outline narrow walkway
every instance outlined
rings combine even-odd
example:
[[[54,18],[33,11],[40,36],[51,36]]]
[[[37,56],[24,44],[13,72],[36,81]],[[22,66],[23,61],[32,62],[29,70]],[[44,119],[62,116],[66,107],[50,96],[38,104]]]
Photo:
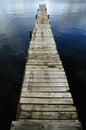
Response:
[[[28,51],[28,55],[26,65],[24,78],[20,100],[20,112],[19,114],[18,121],[13,121],[11,126],[11,130],[82,130],[80,122],[79,123],[77,112],[72,99],[71,94],[69,91],[69,87],[67,79],[60,57],[56,48],[56,44],[51,30],[48,18],[47,11],[45,3],[44,5],[39,5],[39,8],[37,13],[35,25],[30,43],[30,47]]]

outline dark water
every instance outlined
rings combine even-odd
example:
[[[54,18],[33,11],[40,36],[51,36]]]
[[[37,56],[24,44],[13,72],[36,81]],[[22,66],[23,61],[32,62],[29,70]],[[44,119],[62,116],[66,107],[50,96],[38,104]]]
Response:
[[[25,63],[25,58],[27,54],[27,50],[29,46],[29,42],[30,38],[29,36],[29,32],[33,30],[34,25],[35,21],[35,17],[39,3],[47,3],[48,13],[50,15],[50,19],[51,26],[60,55],[63,62],[63,65],[65,69],[70,87],[70,90],[72,94],[77,110],[79,116],[79,120],[80,120],[84,129],[86,122],[85,118],[86,116],[86,106],[85,108],[86,103],[85,99],[86,99],[85,89],[86,85],[86,0],[32,0],[2,0],[4,1],[0,1],[0,124],[0,128],[3,127],[2,130],[6,130],[9,129],[10,123],[12,119],[15,119],[15,113],[16,113],[19,96],[22,82]]]

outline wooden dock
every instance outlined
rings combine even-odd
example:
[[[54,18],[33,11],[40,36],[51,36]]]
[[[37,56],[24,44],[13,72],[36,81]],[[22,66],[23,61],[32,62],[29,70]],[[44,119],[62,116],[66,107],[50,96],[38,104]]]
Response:
[[[17,121],[13,121],[11,126],[11,130],[82,130],[81,124],[79,121],[77,111],[72,98],[71,94],[69,90],[69,87],[66,75],[57,49],[56,50],[56,45],[51,28],[49,22],[46,6],[44,3],[43,5],[39,5],[39,8],[36,16],[36,20],[34,30],[33,30],[29,48],[28,53],[25,69],[24,79],[23,81],[20,99],[18,109],[20,105],[20,107],[18,115],[18,119]]]

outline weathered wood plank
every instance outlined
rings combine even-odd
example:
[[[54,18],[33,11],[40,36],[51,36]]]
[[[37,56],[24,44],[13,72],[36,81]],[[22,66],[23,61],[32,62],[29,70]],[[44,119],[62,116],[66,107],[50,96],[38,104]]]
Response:
[[[27,120],[21,120],[13,122],[15,121],[13,121],[12,125],[11,130],[16,130],[14,129],[19,130],[82,130],[82,127],[79,121],[77,120],[29,120],[25,119]]]
[[[27,64],[34,63],[34,62],[38,63],[42,62],[43,63],[49,62],[47,63],[53,63],[53,61],[56,65],[56,63],[60,65],[63,63],[58,59],[53,60],[55,59],[48,60],[50,59],[29,59],[29,61],[27,61]]]
[[[47,51],[43,51],[39,50],[39,51],[36,50],[32,51],[34,50],[29,50],[29,54],[35,53],[39,54],[37,53],[42,54],[47,54],[47,53],[51,54],[51,51],[47,50],[49,51],[45,50]],[[58,53],[57,52],[56,50],[52,52],[53,55]]]
[[[56,43],[54,42],[49,42],[45,43],[43,40],[41,45],[40,43],[35,41],[36,42],[30,42],[30,47],[34,47],[32,48],[37,47],[41,48],[39,47],[44,48],[46,47],[47,48],[53,48],[58,49],[56,47]],[[45,33],[42,31],[41,31],[41,32]],[[36,33],[37,33],[37,32],[36,31]]]
[[[68,83],[64,82],[58,83],[60,82],[55,83],[49,82],[43,82],[45,83],[41,82],[37,83],[38,82],[32,82],[32,85],[30,86],[35,86],[48,87],[52,87],[56,86],[54,87],[58,86],[56,87],[60,86],[58,87],[63,86],[68,86]]]
[[[33,68],[30,70],[34,71],[44,71],[53,72],[51,71],[56,72],[64,72],[65,74],[64,69],[63,67],[60,71],[58,68],[51,67],[53,68],[45,67],[47,68],[40,68],[42,67],[38,68],[33,69]],[[28,66],[27,66],[28,68],[30,67]]]
[[[21,96],[20,101],[20,103],[31,104],[73,104],[73,102],[72,98],[51,98],[53,99],[49,98],[22,98]]]
[[[28,63],[29,62],[25,63],[28,65],[26,66],[45,66],[54,67],[55,66],[59,68],[62,68],[62,65],[60,64],[52,62],[54,63],[50,63],[48,62],[42,63],[44,62],[40,62]]]
[[[35,57],[40,57],[38,58],[42,57],[49,58],[49,57],[54,58],[54,57],[58,59],[59,58],[61,57],[59,56],[58,52],[55,54],[50,55],[50,53],[42,53],[44,52],[40,53],[40,56],[38,52],[35,53],[33,53],[29,54],[28,52],[28,58],[32,57],[30,58]],[[41,45],[40,43],[39,46]],[[35,46],[34,44],[33,46]],[[36,43],[35,42],[35,44],[36,44]],[[50,45],[50,44],[49,43],[49,45]]]
[[[61,59],[58,57],[47,57],[49,58],[45,57],[47,58],[40,56],[41,57],[36,57],[32,56],[34,57],[30,56],[28,57],[27,58],[27,62],[28,60],[33,63],[34,62],[37,60],[39,61],[37,62],[52,62],[50,63],[55,62],[59,63],[58,62],[60,61],[57,61]],[[47,59],[48,59],[48,60],[47,61]]]
[[[39,79],[43,80],[41,79],[45,80],[43,79],[52,80],[50,81],[54,80],[52,81],[57,80],[57,81],[60,80],[64,80],[68,81],[66,77],[67,76],[61,75],[46,75],[48,74],[44,75],[36,75],[28,73],[25,73],[24,76],[24,81],[26,79],[30,79],[28,78],[33,77],[33,79],[37,79],[35,80]]]
[[[66,78],[64,79],[59,78],[55,79],[54,77],[54,79],[50,79],[47,77],[43,78],[45,79],[41,78],[43,79],[40,78],[40,80],[37,78],[31,77],[33,78],[25,78],[24,82],[28,82],[32,81],[34,83],[51,83],[49,84],[53,83],[57,83],[56,84],[60,83],[64,84],[67,83],[67,79]]]
[[[42,79],[40,77],[40,81],[39,79],[36,79],[32,77],[33,78],[26,78],[24,81],[24,83],[27,83],[32,82],[34,84],[32,85],[37,84],[39,84],[35,86],[39,86],[40,83],[42,87],[43,83],[46,87],[49,83],[49,86],[68,86],[68,83],[66,79],[49,79],[48,77],[45,79],[46,78]],[[47,85],[46,86],[46,84],[47,84]]]
[[[25,71],[27,71],[27,73],[38,74],[43,75],[41,74],[45,74],[46,76],[46,74],[50,75],[54,74],[52,75],[64,75],[65,77],[65,73],[63,69],[60,70],[56,68],[56,69],[53,70],[52,67],[50,71],[50,68],[48,71],[47,68],[45,69],[42,68],[40,69],[35,68],[33,69],[28,66],[27,65]],[[39,66],[39,68],[40,68],[40,67]]]
[[[38,67],[35,68],[31,68],[32,67],[26,66],[26,68],[25,68],[25,73],[27,73],[27,74],[40,74],[40,75],[45,74],[45,75],[48,74],[48,75],[52,75],[53,74],[53,75],[57,75],[58,76],[58,75],[64,75],[65,76],[65,72],[64,72],[64,69],[58,69],[58,68],[55,68],[55,69],[50,68],[49,70],[47,70],[47,67],[43,68],[41,66],[39,70]],[[51,70],[50,70],[51,69]]]
[[[67,119],[72,120],[76,120],[78,117],[76,112],[40,112],[26,111],[21,111],[19,117],[19,119],[47,119],[60,120],[69,120]]]
[[[33,66],[26,64],[26,68],[36,69],[37,68],[48,68],[46,67],[53,68],[57,68],[58,70],[62,70],[63,68],[63,67],[58,65],[54,65],[50,64],[51,65],[47,64],[49,65],[33,65]]]
[[[34,93],[28,92],[22,92],[21,95],[21,97],[32,97],[36,98],[37,97],[41,97],[46,98],[46,97],[51,98],[55,97],[54,98],[62,97],[61,98],[71,97],[71,94],[67,92],[63,93],[47,93],[49,92],[45,93],[41,93],[33,92]]]
[[[36,48],[38,47],[34,48],[36,47],[32,48],[30,46],[30,52],[28,53],[32,52],[36,52],[34,51],[40,52],[40,55],[42,51],[43,53],[46,52],[51,52],[52,50],[52,53],[56,53],[58,51],[53,48],[38,48],[40,47]],[[51,53],[50,55],[52,55]]]
[[[67,105],[63,105],[65,104],[61,105],[63,104],[57,105],[42,105],[38,104],[40,105],[32,104],[33,105],[29,104],[30,105],[26,104],[21,104],[21,110],[26,111],[47,111],[45,112],[50,111],[51,112],[64,111],[76,111],[76,109],[74,105],[68,105],[70,104]]]
[[[43,87],[39,86],[40,87],[36,86],[31,87],[33,86],[31,86],[27,87],[29,86],[25,86],[23,85],[22,91],[36,92],[55,92],[53,93],[60,92],[68,92],[69,91],[69,87],[63,87],[65,86],[60,87],[62,86],[58,87],[54,87],[56,86],[52,87],[48,87],[50,86]]]

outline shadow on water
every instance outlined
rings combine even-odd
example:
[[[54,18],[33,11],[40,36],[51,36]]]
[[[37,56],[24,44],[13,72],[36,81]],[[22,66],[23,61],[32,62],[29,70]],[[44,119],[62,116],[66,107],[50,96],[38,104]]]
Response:
[[[12,38],[9,38],[3,35],[1,35],[0,38],[0,56],[0,130],[2,127],[2,130],[8,130],[10,129],[11,121],[15,119],[17,108],[20,92],[21,86],[22,84],[23,76],[25,65],[26,58],[28,45],[26,46],[19,45],[16,39],[16,43]]]

